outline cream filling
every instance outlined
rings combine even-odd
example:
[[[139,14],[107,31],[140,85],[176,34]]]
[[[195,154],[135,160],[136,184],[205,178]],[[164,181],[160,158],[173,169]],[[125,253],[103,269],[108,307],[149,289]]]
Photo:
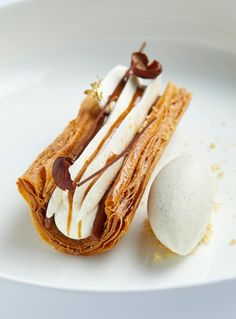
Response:
[[[126,85],[127,89],[122,92],[124,96],[120,96],[116,104],[118,106],[109,116],[107,121],[105,124],[85,149],[77,161],[70,167],[70,173],[73,180],[84,164],[90,157],[94,152],[98,146],[109,130],[112,125],[120,115],[125,109],[127,105],[128,95],[132,94],[136,91],[136,86],[133,79],[131,78]],[[101,83],[100,88],[102,91],[102,104],[106,105],[105,104],[109,97],[113,92],[118,84],[126,73],[127,68],[123,66],[115,66],[107,75]],[[59,208],[62,202],[63,197],[63,193],[68,193],[63,191],[57,187],[53,193],[51,198],[48,204],[46,215],[49,218],[51,218]],[[112,120],[109,119],[112,115]]]
[[[51,217],[55,214],[54,218],[56,225],[61,232],[66,236],[73,239],[80,239],[85,238],[91,235],[94,219],[95,219],[99,203],[120,169],[124,159],[120,159],[108,168],[96,181],[87,193],[86,192],[92,180],[76,188],[73,201],[73,205],[69,235],[67,232],[68,208],[69,204],[68,199],[68,192],[63,192],[57,188],[53,194],[49,203],[47,211],[47,217]],[[142,125],[151,107],[160,93],[160,76],[150,82],[140,100],[129,113],[112,135],[105,145],[94,159],[88,166],[81,179],[81,181],[95,172],[104,166],[109,158],[113,154],[120,154],[130,143]],[[70,171],[73,180],[81,169],[86,161],[93,153],[109,129],[116,120],[128,106],[132,98],[136,91],[138,83],[136,78],[130,78],[122,92],[112,112],[107,121],[102,128],[90,143],[75,163],[71,166]],[[80,223],[80,232],[78,232],[78,226]]]
[[[124,76],[128,69],[124,66],[118,65],[110,71],[102,81],[101,84],[99,88],[99,90],[102,94],[102,98],[100,102],[101,107],[103,107],[106,103],[109,97],[114,91],[116,87]]]

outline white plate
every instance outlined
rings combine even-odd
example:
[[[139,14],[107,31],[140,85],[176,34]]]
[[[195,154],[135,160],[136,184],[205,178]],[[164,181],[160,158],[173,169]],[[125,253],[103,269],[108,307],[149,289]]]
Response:
[[[203,9],[206,3],[188,4],[184,1],[177,1],[170,4],[157,5],[155,1],[144,1],[137,10],[132,10],[136,2],[130,1],[111,2],[107,0],[102,2],[89,1],[85,2],[68,1],[32,1],[1,7],[0,12],[0,99],[1,119],[0,132],[1,154],[0,183],[1,203],[0,244],[0,275],[4,278],[58,288],[95,291],[136,291],[187,286],[218,281],[236,277],[236,247],[228,244],[236,235],[236,128],[235,124],[236,112],[235,102],[236,98],[236,42],[234,30],[236,26],[233,11],[224,16],[221,7],[214,6],[216,15],[209,17]],[[33,160],[59,133],[70,119],[76,115],[83,90],[98,76],[102,77],[115,64],[128,64],[131,52],[138,48],[143,40],[148,41],[147,51],[150,57],[158,58],[164,66],[164,82],[171,80],[193,92],[193,100],[156,170],[170,159],[184,153],[201,153],[213,164],[219,164],[224,173],[223,178],[218,178],[218,190],[215,201],[222,204],[218,212],[213,212],[213,234],[208,245],[200,247],[196,254],[183,258],[171,258],[159,263],[153,263],[150,251],[146,246],[146,238],[142,232],[142,224],[146,214],[146,202],[144,198],[127,235],[115,249],[104,255],[89,258],[68,256],[58,253],[41,241],[31,223],[27,206],[16,190],[15,182]],[[211,143],[217,144],[215,149],[209,149]],[[209,7],[214,2],[208,1]]]

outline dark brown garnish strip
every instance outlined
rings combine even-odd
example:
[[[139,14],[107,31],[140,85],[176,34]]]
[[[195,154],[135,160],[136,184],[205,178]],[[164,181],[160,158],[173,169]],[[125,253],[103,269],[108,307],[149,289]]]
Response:
[[[82,181],[77,184],[77,187],[79,187],[86,183],[90,180],[94,178],[98,175],[99,175],[105,171],[106,169],[112,165],[126,154],[129,148],[129,145],[123,152],[116,156],[116,158],[108,163],[102,168],[97,171]]]
[[[125,149],[125,150],[118,155],[112,160],[108,162],[105,166],[94,173],[82,181],[77,184],[77,187],[79,187],[86,183],[90,180],[94,178],[102,173],[109,167],[112,165],[121,158],[125,156],[131,148],[136,142],[137,140],[146,130],[156,119],[155,117],[151,122],[147,125],[138,133],[136,135],[133,140]]]
[[[138,52],[142,53],[145,48],[147,44],[146,42],[143,42]]]

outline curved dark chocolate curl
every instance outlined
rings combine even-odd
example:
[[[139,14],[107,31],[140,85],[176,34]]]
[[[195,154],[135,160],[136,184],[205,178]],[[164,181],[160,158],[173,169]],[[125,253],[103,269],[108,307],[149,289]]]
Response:
[[[160,63],[159,62],[155,60],[149,64],[149,61],[147,57],[144,53],[140,52],[135,52],[132,54],[131,67],[131,72],[136,76],[147,79],[153,79],[157,77],[162,71],[162,67]]]
[[[71,176],[69,172],[69,168],[73,163],[72,159],[69,157],[58,157],[53,164],[52,173],[52,175],[57,186],[64,191],[67,190],[71,191],[72,189],[73,191],[73,182],[71,178]]]

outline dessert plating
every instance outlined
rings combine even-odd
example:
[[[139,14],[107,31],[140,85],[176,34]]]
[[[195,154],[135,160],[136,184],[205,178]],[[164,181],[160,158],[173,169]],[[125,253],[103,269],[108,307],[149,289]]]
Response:
[[[130,67],[118,66],[112,69],[102,81],[93,85],[91,90],[87,90],[85,99],[82,103],[77,118],[70,123],[56,140],[39,156],[22,177],[18,181],[18,189],[30,205],[33,221],[42,238],[57,249],[70,254],[79,255],[91,255],[106,251],[114,246],[121,238],[127,230],[131,222],[155,165],[161,156],[177,124],[188,105],[192,95],[185,90],[177,88],[172,82],[168,84],[163,94],[161,94],[161,78],[162,68],[160,63],[155,60],[150,64],[147,57],[142,50],[132,54]]]

